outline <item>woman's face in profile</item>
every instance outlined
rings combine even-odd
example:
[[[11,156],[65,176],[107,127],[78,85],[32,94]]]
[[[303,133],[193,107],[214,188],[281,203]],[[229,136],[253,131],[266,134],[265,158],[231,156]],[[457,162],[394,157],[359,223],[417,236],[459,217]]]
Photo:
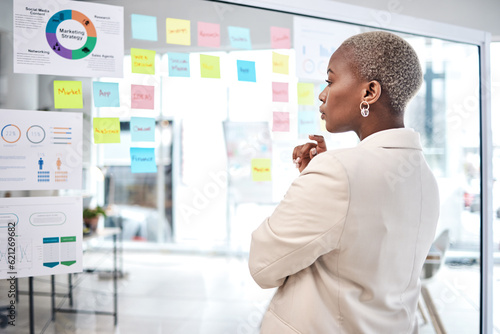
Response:
[[[360,109],[360,104],[363,99],[363,91],[362,82],[355,74],[353,67],[348,60],[349,55],[341,47],[331,56],[327,70],[327,87],[320,93],[319,98],[323,103],[320,107],[321,117],[326,123],[326,130],[332,133],[343,132],[356,130],[361,118]]]

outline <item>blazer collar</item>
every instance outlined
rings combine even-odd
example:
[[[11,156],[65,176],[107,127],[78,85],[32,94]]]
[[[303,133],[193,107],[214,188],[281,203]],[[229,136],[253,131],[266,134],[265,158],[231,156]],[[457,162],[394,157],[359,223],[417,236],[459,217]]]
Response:
[[[360,142],[357,146],[370,147],[395,148],[402,148],[411,149],[422,150],[419,133],[409,128],[398,128],[396,129],[390,129],[377,132],[367,137]]]

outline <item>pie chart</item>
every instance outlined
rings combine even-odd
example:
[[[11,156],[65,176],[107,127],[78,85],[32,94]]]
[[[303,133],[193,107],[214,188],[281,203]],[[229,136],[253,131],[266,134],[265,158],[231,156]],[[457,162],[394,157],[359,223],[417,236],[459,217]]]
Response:
[[[47,41],[53,51],[63,58],[73,60],[85,58],[92,53],[97,41],[97,36],[95,26],[89,18],[80,12],[73,10],[63,10],[54,14],[49,20],[46,27],[46,35]]]

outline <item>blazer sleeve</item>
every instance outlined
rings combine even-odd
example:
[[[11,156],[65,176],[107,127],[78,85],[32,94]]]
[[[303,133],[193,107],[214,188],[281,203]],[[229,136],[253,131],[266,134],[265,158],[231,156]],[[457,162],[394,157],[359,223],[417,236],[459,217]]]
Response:
[[[252,234],[249,261],[250,272],[255,281],[263,288],[281,287],[287,276],[294,274],[314,263],[318,257],[331,251],[337,247],[343,228],[349,205],[349,185],[347,175],[343,166],[335,156],[326,152],[315,157],[292,184],[284,197],[271,216],[267,218]]]

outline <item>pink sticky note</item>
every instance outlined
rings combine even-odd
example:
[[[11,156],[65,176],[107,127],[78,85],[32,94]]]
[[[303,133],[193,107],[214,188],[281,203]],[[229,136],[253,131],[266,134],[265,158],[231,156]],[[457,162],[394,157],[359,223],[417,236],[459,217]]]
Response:
[[[138,109],[154,109],[154,86],[136,85],[131,84],[131,108]]]
[[[287,112],[273,112],[273,126],[272,131],[277,132],[288,132],[290,128],[289,113]]]
[[[273,98],[273,102],[287,102],[289,101],[288,94],[288,83],[277,82],[273,82],[272,84]]]
[[[271,29],[271,48],[274,49],[291,49],[290,29],[286,28],[278,27],[271,26],[270,31]]]
[[[220,47],[220,24],[202,22],[198,22],[198,46],[215,47]]]

